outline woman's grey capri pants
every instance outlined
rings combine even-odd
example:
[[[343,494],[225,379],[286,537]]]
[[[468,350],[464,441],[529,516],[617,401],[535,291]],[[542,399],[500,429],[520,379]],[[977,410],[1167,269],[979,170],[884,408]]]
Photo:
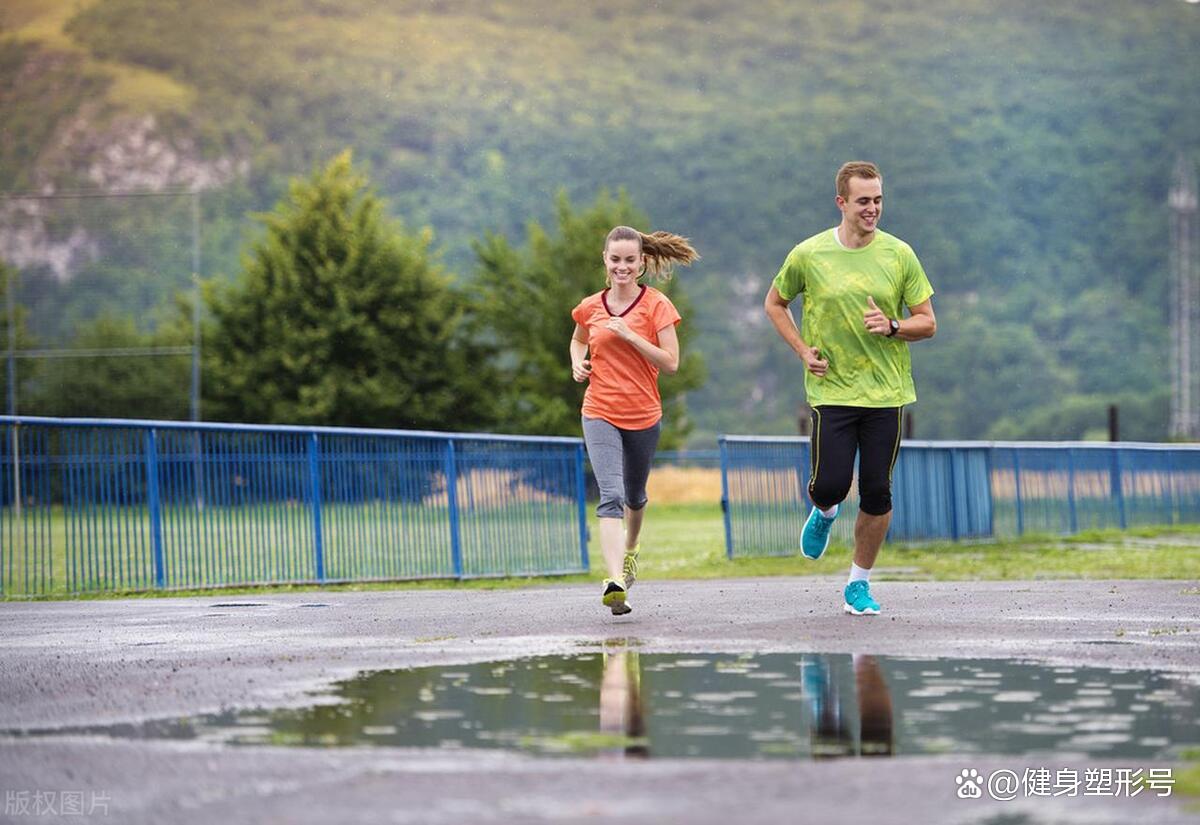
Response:
[[[599,486],[600,500],[596,513],[599,518],[620,518],[624,516],[624,506],[637,510],[643,508],[647,502],[646,485],[660,434],[661,422],[642,430],[629,430],[621,429],[604,420],[584,417],[583,432],[589,459]]]

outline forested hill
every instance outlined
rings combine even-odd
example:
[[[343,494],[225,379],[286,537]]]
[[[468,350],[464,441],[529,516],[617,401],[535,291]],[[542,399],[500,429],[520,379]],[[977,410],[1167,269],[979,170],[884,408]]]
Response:
[[[393,212],[411,226],[431,225],[449,266],[463,280],[472,278],[471,242],[490,229],[521,243],[528,220],[551,223],[556,191],[587,204],[602,188],[626,190],[655,226],[691,236],[704,260],[683,274],[710,380],[688,399],[701,439],[715,432],[794,432],[800,370],[762,319],[760,299],[793,244],[835,222],[832,174],[844,159],[872,158],[884,169],[887,201],[882,227],[912,243],[937,289],[938,337],[914,346],[918,437],[1069,437],[1104,427],[1103,405],[1120,402],[1127,437],[1164,438],[1169,364],[1166,193],[1178,154],[1200,160],[1200,6],[1177,0],[784,0],[543,1],[446,0],[205,0],[7,0],[0,43],[0,105],[4,110],[0,189],[131,185],[139,179],[137,146],[166,145],[174,163],[153,154],[157,184],[209,186],[205,256],[210,273],[234,274],[244,213],[271,205],[286,181],[350,146]],[[112,145],[133,147],[113,161]]]

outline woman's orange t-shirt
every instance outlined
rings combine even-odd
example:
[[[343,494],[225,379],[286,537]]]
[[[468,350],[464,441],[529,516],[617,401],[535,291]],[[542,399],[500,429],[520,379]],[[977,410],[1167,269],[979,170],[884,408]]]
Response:
[[[584,298],[572,311],[572,319],[587,331],[591,372],[582,407],[583,417],[602,419],[621,429],[638,430],[650,428],[662,418],[662,406],[657,381],[659,369],[645,358],[630,344],[606,328],[607,321],[615,315],[608,310],[606,301],[609,289]],[[658,347],[658,331],[681,322],[681,317],[671,301],[659,290],[643,285],[639,294],[621,315],[630,329]]]

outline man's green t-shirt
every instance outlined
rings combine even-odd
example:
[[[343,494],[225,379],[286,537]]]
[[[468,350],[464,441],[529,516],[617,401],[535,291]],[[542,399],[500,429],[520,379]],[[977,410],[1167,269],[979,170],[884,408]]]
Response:
[[[916,401],[909,348],[905,340],[868,333],[863,320],[870,296],[888,318],[903,318],[902,308],[918,305],[933,296],[933,288],[910,245],[878,229],[871,243],[855,250],[842,246],[833,228],[806,239],[792,250],[773,282],[782,299],[790,301],[803,292],[801,336],[830,365],[822,378],[805,371],[805,388],[809,406],[840,405],[876,408],[902,406]]]

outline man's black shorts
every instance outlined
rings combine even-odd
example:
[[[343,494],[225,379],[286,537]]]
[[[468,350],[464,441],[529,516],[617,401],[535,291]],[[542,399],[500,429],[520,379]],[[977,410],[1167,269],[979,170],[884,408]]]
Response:
[[[859,455],[859,510],[871,515],[883,515],[891,511],[891,474],[900,446],[902,407],[874,408],[828,405],[821,405],[813,409],[812,422],[811,476],[808,490],[811,501],[821,509],[827,509],[841,502],[849,492],[853,476],[855,453]]]

